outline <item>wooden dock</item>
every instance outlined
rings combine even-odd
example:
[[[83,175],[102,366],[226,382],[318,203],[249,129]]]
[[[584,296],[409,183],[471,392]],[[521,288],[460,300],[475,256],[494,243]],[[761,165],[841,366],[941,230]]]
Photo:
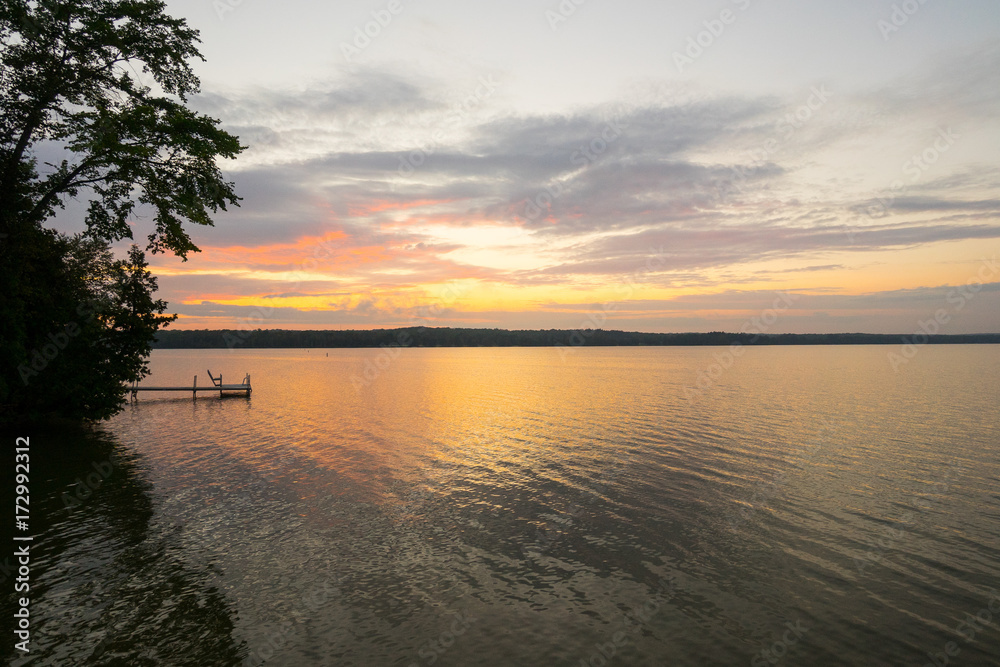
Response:
[[[192,386],[141,386],[136,383],[130,388],[131,397],[132,401],[136,401],[138,391],[176,392],[192,392],[192,398],[197,399],[198,391],[204,391],[218,392],[220,397],[227,395],[241,394],[249,398],[252,391],[249,372],[240,384],[223,384],[221,372],[218,377],[214,377],[209,369],[208,374],[213,384],[199,387],[197,381],[197,375],[194,375]]]

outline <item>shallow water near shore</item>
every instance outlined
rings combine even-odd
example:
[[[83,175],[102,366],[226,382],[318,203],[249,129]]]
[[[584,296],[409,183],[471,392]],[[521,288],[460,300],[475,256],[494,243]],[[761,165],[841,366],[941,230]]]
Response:
[[[747,348],[739,358],[725,359],[726,348],[494,348],[283,350],[156,350],[148,385],[207,384],[206,368],[232,382],[251,373],[252,398],[149,394],[90,433],[32,434],[33,458],[44,472],[34,478],[33,652],[22,664],[321,665],[924,665],[941,653],[954,665],[1000,664],[1000,345],[926,346],[896,371],[888,361],[889,346]]]

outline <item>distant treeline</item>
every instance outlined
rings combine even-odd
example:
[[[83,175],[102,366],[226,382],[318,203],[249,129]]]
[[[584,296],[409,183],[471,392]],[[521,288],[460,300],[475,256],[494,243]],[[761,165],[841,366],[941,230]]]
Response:
[[[412,327],[397,329],[356,330],[162,330],[157,333],[153,349],[224,348],[234,347],[253,348],[361,348],[386,346],[421,347],[615,346],[718,346],[739,343],[746,345],[807,345],[934,344],[1000,344],[1000,334],[944,335],[928,335],[921,333],[906,335],[853,333],[823,334],[771,334],[715,332],[703,333],[650,333],[595,329],[571,330],[522,330]]]

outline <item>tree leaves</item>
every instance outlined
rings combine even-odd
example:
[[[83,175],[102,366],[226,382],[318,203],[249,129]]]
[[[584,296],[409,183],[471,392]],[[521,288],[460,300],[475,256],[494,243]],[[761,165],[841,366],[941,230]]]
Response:
[[[39,224],[51,216],[64,199],[88,190],[99,203],[86,221],[91,235],[111,241],[132,237],[128,218],[136,208],[125,203],[129,198],[156,210],[156,225],[147,247],[154,252],[171,251],[184,258],[196,249],[182,223],[211,225],[211,214],[239,202],[232,185],[224,180],[216,160],[235,157],[244,149],[236,137],[220,129],[218,121],[190,110],[184,104],[188,95],[198,91],[199,82],[187,61],[201,56],[197,49],[198,33],[181,20],[164,15],[164,3],[151,0],[92,0],[69,2],[48,1],[35,3],[11,2],[0,9],[0,74],[3,121],[0,125],[0,186],[5,194],[20,188],[33,194],[31,207],[4,201],[2,225]],[[44,177],[26,174],[22,166],[31,160],[31,148],[44,140],[61,142],[69,156]],[[139,72],[149,76],[164,94],[154,94],[150,87],[137,80]]]
[[[133,245],[124,259],[115,259],[109,245],[132,237],[138,210],[153,211],[146,249],[153,252],[172,252],[183,258],[197,249],[185,225],[212,225],[212,214],[239,203],[232,184],[223,178],[217,160],[235,157],[245,148],[214,119],[191,110],[185,103],[200,85],[188,61],[200,57],[198,33],[181,20],[167,16],[159,0],[5,0],[0,5],[0,318],[0,422],[17,414],[36,417],[54,412],[69,418],[102,419],[120,409],[128,383],[147,375],[146,360],[154,334],[175,317],[163,315],[167,303],[153,298],[157,286],[140,247]],[[71,197],[88,199],[85,234],[71,238],[46,229],[44,225]],[[40,145],[62,152],[57,159],[40,164],[35,153]]]

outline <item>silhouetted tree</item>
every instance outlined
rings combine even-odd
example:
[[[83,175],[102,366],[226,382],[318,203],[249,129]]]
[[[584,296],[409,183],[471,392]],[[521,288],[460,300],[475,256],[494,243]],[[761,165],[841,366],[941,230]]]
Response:
[[[170,251],[184,258],[197,249],[183,226],[185,222],[211,226],[211,214],[239,200],[217,166],[217,158],[234,158],[243,148],[236,137],[218,128],[218,121],[186,108],[187,99],[200,85],[188,62],[198,57],[198,32],[164,13],[164,3],[153,0],[4,1],[0,7],[0,323],[0,420],[56,412],[65,416],[97,419],[113,414],[124,398],[127,382],[141,378],[146,372],[143,358],[154,333],[173,318],[162,315],[166,304],[151,297],[157,285],[148,271],[142,250],[133,245],[126,259],[115,260],[109,250],[112,243],[134,237],[131,223],[140,207],[150,210],[154,223],[145,248],[154,253]],[[43,226],[69,198],[87,198],[86,231],[73,239]],[[39,165],[39,154],[60,156]],[[140,82],[140,72],[150,79],[150,86]]]

